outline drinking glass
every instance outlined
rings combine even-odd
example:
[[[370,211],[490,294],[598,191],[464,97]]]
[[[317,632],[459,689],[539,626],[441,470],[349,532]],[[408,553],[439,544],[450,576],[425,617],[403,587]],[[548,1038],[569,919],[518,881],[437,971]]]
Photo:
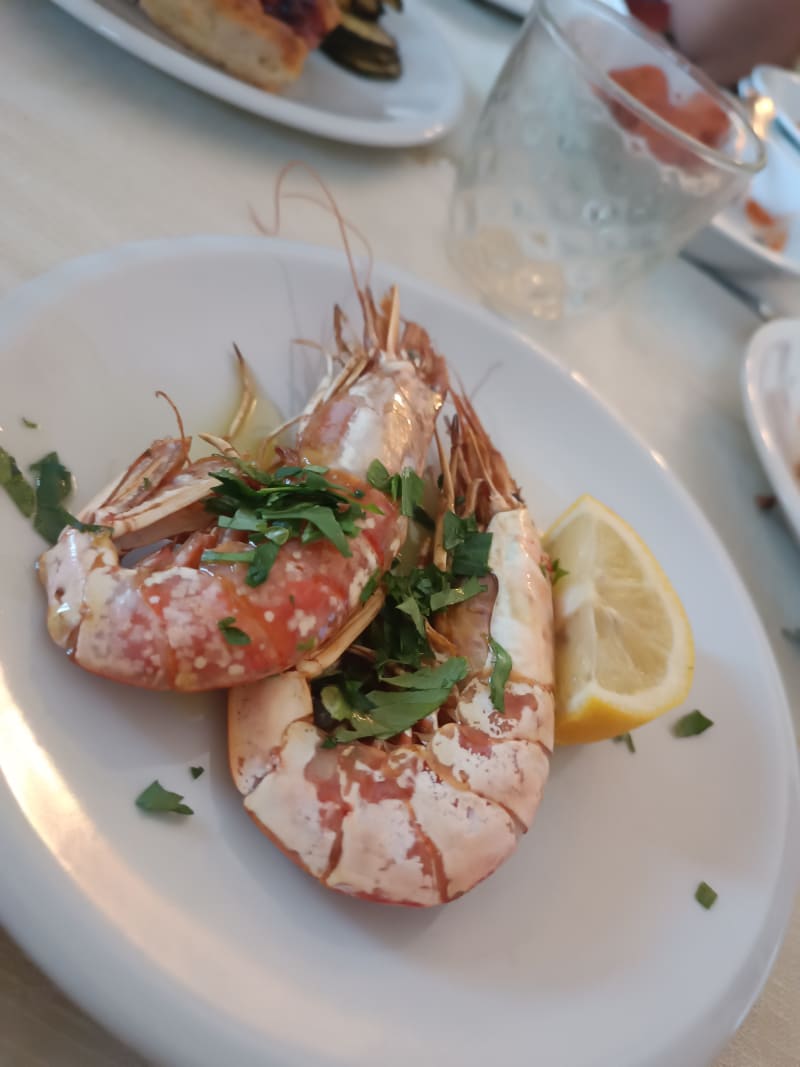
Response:
[[[452,259],[497,310],[517,316],[558,319],[609,304],[624,285],[676,250],[743,189],[765,162],[764,150],[739,104],[664,42],[633,19],[616,13],[598,0],[539,0],[528,18],[489,96],[470,146],[459,164],[449,219],[448,246]]]

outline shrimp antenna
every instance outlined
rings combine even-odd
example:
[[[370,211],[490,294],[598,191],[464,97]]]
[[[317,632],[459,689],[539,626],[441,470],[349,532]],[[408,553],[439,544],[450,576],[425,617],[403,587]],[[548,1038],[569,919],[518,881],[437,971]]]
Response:
[[[238,345],[234,342],[233,347],[240,379],[240,400],[237,410],[230,423],[225,436],[230,442],[236,437],[252,415],[257,403],[255,386],[249,366]]]
[[[159,398],[163,398],[170,406],[175,416],[178,426],[180,438],[183,445],[185,462],[189,462],[189,443],[185,433],[184,424],[179,410],[177,406],[168,394],[162,390],[157,390],[155,396]]]
[[[372,253],[369,243],[360,231],[344,217],[332,193],[322,177],[313,167],[301,160],[293,160],[284,165],[277,178],[274,191],[274,224],[272,228],[266,227],[261,221],[251,205],[250,214],[257,227],[266,235],[275,236],[280,232],[280,223],[281,201],[288,198],[305,199],[324,207],[331,212],[337,221],[352,280],[363,314],[365,330],[365,343],[369,346],[377,343],[377,334],[374,316],[364,296],[355,268],[352,251],[348,236],[348,230],[352,231],[364,244],[368,252],[370,273],[372,264]],[[284,183],[291,172],[298,169],[304,170],[319,187],[325,198],[321,201],[307,194],[283,192]]]

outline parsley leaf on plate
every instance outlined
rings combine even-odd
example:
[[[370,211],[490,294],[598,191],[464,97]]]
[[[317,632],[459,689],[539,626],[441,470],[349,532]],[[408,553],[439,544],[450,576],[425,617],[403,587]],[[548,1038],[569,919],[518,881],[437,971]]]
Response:
[[[624,743],[630,753],[635,753],[636,750],[632,736],[630,732],[626,732],[613,738],[613,741],[617,743]]]
[[[193,810],[183,803],[183,795],[164,789],[156,779],[136,797],[135,804],[142,810],[153,813],[173,813],[183,815],[190,815],[194,814]]]
[[[713,721],[706,717],[698,708],[683,716],[675,722],[672,728],[672,732],[675,737],[682,738],[694,736],[701,734],[714,725]]]
[[[695,900],[704,908],[708,910],[712,907],[718,898],[718,893],[709,885],[703,880],[698,886],[695,892]]]

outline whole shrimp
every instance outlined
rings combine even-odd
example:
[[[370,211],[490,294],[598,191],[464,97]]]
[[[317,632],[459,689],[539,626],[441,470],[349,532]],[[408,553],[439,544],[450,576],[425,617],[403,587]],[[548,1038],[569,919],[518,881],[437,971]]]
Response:
[[[426,907],[454,900],[488,876],[512,853],[521,834],[531,826],[546,782],[553,743],[553,611],[550,566],[533,523],[501,455],[495,450],[467,399],[456,395],[450,461],[442,463],[442,506],[437,524],[433,557],[442,570],[448,565],[442,535],[444,512],[455,509],[459,516],[473,516],[477,529],[491,534],[487,575],[480,593],[431,617],[425,631],[436,661],[455,655],[466,661],[465,675],[439,709],[394,737],[332,745],[336,738],[320,726],[312,690],[301,668],[230,692],[229,699],[229,757],[232,776],[255,823],[288,857],[328,888],[378,902]],[[502,649],[512,661],[499,698],[493,687],[496,659]]]
[[[281,546],[265,580],[255,586],[248,584],[248,569],[242,563],[221,558],[248,549],[248,533],[221,523],[208,506],[224,470],[240,473],[249,490],[259,488],[259,470],[237,466],[238,458],[224,440],[215,441],[223,454],[192,463],[187,459],[190,440],[183,435],[154,442],[112,489],[90,504],[78,517],[89,529],[68,527],[39,561],[39,575],[47,594],[49,635],[79,666],[105,677],[146,688],[194,691],[227,687],[283,671],[334,642],[347,643],[380,607],[380,593],[360,602],[372,574],[386,569],[405,536],[406,520],[395,505],[366,482],[367,465],[376,458],[393,471],[422,468],[447,387],[446,368],[421,329],[409,323],[401,330],[396,289],[392,301],[377,309],[368,294],[359,293],[366,318],[364,342],[346,345],[338,308],[335,319],[340,371],[331,370],[303,412],[290,457],[301,480],[306,464],[325,471],[329,487],[360,515],[343,552],[329,540],[293,537]],[[165,542],[129,567],[124,564],[128,549]]]

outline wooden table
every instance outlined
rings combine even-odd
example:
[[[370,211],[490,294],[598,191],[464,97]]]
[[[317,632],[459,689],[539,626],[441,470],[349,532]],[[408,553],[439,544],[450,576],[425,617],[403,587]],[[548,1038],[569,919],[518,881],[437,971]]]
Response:
[[[0,13],[0,293],[66,259],[132,239],[190,234],[252,232],[249,205],[269,212],[274,178],[283,162],[298,157],[317,167],[329,182],[345,214],[368,234],[375,254],[451,290],[467,291],[443,255],[443,225],[454,156],[518,26],[512,19],[467,0],[427,0],[430,10],[450,40],[469,85],[466,123],[441,145],[399,153],[330,144],[274,126],[209,99],[125,55],[43,0],[3,0]],[[800,650],[783,639],[780,628],[800,624],[800,553],[779,515],[758,512],[752,498],[767,486],[743,424],[738,383],[743,348],[756,323],[750,314],[704,277],[677,259],[663,266],[609,312],[591,321],[551,331],[545,343],[591,384],[673,468],[710,518],[739,568],[767,629],[793,705],[800,706]],[[5,938],[0,938],[0,1064],[18,1067],[141,1067],[145,1062],[84,1016]],[[715,1067],[796,1067],[800,1059],[800,908],[763,995]],[[327,244],[336,242],[335,228],[314,213],[292,210],[285,235]],[[783,300],[800,310],[800,294],[783,287]]]

